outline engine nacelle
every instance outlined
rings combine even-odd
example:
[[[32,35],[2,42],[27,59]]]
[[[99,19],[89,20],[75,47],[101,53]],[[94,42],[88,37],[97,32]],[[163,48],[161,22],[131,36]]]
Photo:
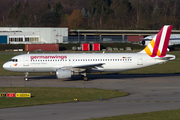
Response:
[[[146,45],[146,41],[144,40],[143,40],[139,43],[144,46]]]
[[[56,76],[58,79],[71,78],[72,74],[72,71],[68,69],[57,69],[56,72]]]

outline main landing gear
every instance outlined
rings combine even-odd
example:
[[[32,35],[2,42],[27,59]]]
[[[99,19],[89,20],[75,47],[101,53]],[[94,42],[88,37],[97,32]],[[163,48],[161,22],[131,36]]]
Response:
[[[82,78],[84,81],[88,81],[88,76],[87,78],[86,73],[84,73],[82,74]]]
[[[30,73],[26,72],[24,80],[27,81],[28,81],[28,74]]]

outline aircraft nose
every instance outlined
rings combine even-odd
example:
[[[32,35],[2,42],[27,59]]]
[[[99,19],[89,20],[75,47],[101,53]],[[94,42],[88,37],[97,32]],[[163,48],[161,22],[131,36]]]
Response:
[[[5,64],[4,62],[3,67],[6,71],[8,67],[7,63],[6,62]]]

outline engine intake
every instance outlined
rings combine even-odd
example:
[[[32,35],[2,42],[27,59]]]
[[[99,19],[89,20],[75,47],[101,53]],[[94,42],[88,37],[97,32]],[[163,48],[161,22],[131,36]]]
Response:
[[[71,70],[67,69],[57,69],[56,72],[56,76],[58,79],[71,78],[71,77],[73,74],[73,72]]]
[[[141,43],[144,47],[146,43],[146,41],[144,40],[142,40]]]

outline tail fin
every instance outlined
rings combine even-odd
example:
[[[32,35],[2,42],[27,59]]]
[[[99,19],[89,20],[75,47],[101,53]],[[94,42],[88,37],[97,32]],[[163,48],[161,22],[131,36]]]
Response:
[[[165,27],[164,25],[162,29],[161,27],[161,29],[155,36],[151,41],[145,48],[143,51],[144,51],[151,57],[159,56],[160,57],[164,57],[166,54],[169,41],[171,33],[172,27],[172,25],[165,25]]]

